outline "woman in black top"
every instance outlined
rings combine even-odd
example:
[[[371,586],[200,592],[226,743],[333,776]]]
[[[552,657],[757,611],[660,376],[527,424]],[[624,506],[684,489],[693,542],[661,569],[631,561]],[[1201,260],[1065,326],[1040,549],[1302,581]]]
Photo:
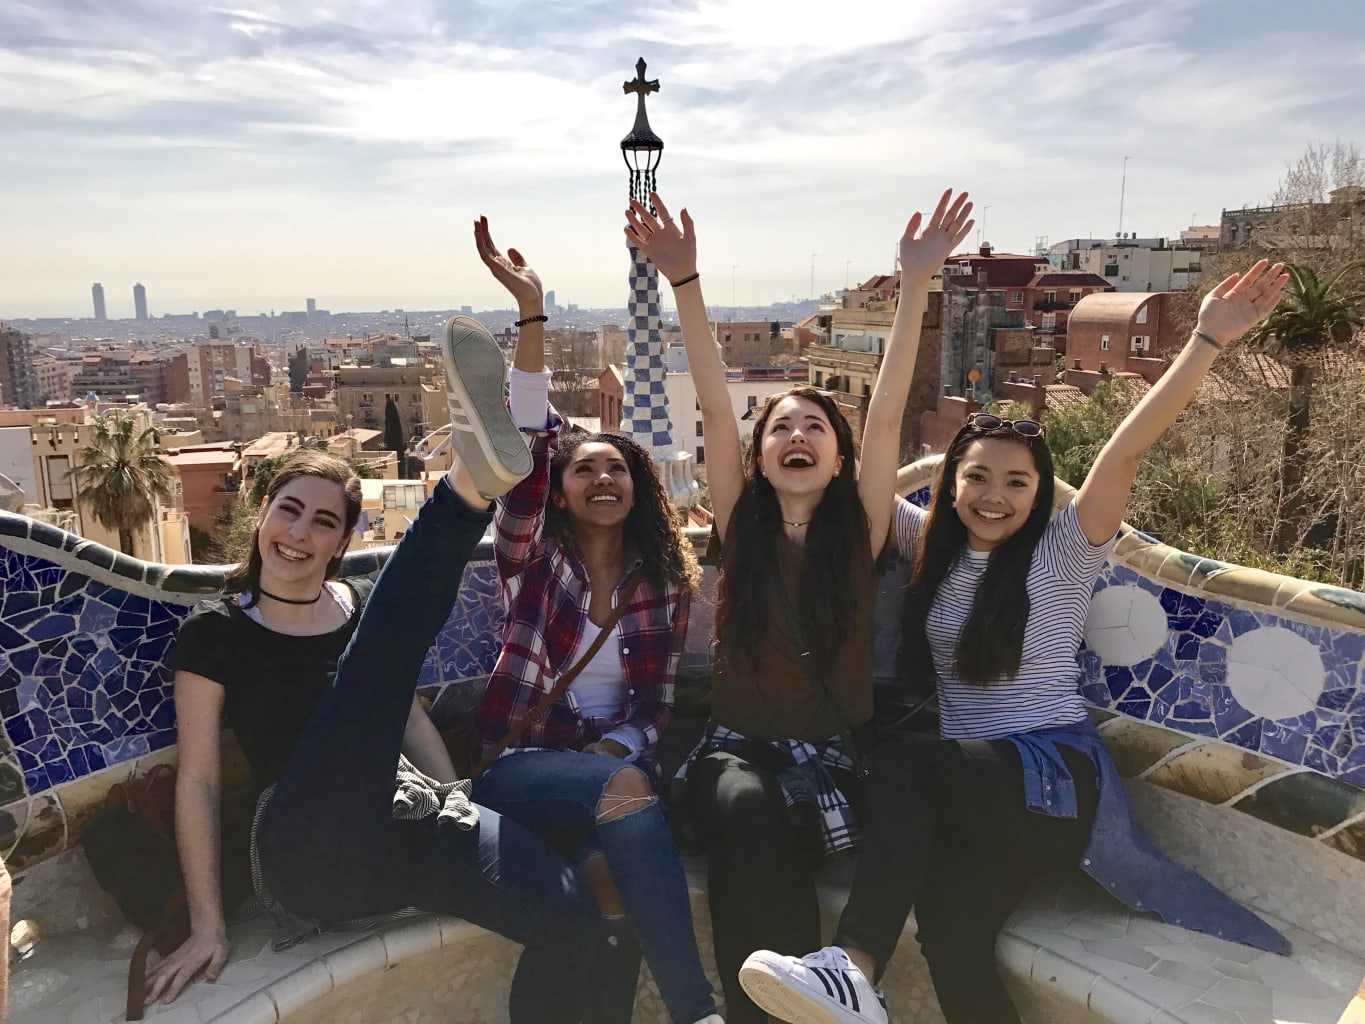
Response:
[[[175,816],[191,916],[191,936],[155,970],[149,996],[170,1001],[198,974],[215,980],[229,954],[219,883],[220,732],[225,711],[261,788],[275,786],[259,822],[258,845],[263,874],[273,895],[290,913],[334,923],[410,907],[463,917],[526,945],[508,1000],[511,1021],[629,1020],[638,951],[609,947],[592,893],[552,849],[532,833],[482,807],[473,826],[445,812],[418,820],[393,819],[395,773],[399,752],[438,782],[457,778],[439,734],[413,697],[413,688],[430,645],[457,598],[464,565],[490,522],[486,495],[442,479],[389,559],[368,602],[354,583],[332,581],[360,512],[360,482],[345,464],[324,454],[304,453],[287,463],[272,481],[253,536],[250,559],[229,579],[237,593],[202,606],[181,626],[175,681],[180,763]],[[468,380],[464,387],[501,389],[501,380]]]

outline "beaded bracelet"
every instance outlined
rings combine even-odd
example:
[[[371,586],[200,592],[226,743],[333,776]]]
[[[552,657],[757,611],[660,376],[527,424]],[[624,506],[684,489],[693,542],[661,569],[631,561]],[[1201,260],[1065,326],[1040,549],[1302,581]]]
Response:
[[[531,323],[539,322],[542,323],[548,322],[549,317],[545,314],[541,314],[528,317],[515,321],[514,326],[521,327]]]

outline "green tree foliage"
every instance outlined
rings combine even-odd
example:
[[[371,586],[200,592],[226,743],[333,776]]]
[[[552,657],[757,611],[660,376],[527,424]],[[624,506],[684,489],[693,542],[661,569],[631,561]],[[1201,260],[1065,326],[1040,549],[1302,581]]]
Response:
[[[400,467],[404,464],[405,443],[400,414],[392,397],[388,396],[386,400],[385,409],[384,430],[383,434],[385,447],[396,453]]]
[[[77,451],[74,466],[67,475],[76,482],[79,499],[98,523],[118,534],[120,549],[127,554],[134,554],[134,534],[154,519],[156,500],[169,500],[174,492],[171,469],[158,452],[155,430],[149,427],[142,429],[136,416],[128,410],[113,409],[90,423],[90,440]]]
[[[305,449],[298,449],[284,454],[264,459],[255,468],[250,495],[249,511],[253,519],[265,498],[270,482],[283,464]],[[380,474],[369,466],[358,461],[340,456],[335,456],[350,465],[359,477],[372,479],[379,478]]]
[[[1280,523],[1272,542],[1278,552],[1288,551],[1304,528],[1308,498],[1303,489],[1307,440],[1311,425],[1314,394],[1324,358],[1330,352],[1359,350],[1360,342],[1356,334],[1365,323],[1361,316],[1365,293],[1351,288],[1347,281],[1365,269],[1365,261],[1352,261],[1323,277],[1307,265],[1288,264],[1290,284],[1280,305],[1247,337],[1248,346],[1271,355],[1290,369],[1290,387],[1284,401],[1285,426],[1280,463]]]

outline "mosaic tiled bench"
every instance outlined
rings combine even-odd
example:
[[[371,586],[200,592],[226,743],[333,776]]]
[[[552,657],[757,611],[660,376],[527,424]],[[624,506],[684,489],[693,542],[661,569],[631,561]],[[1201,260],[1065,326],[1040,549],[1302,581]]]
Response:
[[[1082,886],[1043,894],[1005,930],[999,954],[1033,1020],[1334,1020],[1365,972],[1365,943],[1356,929],[1365,837],[1365,691],[1365,596],[1200,559],[1127,532],[1101,580],[1082,656],[1086,695],[1104,721],[1102,728],[1159,841],[1292,931],[1297,950],[1292,962],[1257,955],[1247,963],[1211,940],[1122,914]],[[68,904],[41,898],[43,874],[73,880],[84,864],[72,847],[111,783],[152,760],[173,757],[174,732],[167,657],[177,624],[195,600],[218,589],[221,568],[147,566],[33,521],[0,512],[0,852],[19,877],[15,914],[41,913],[42,938],[14,975],[14,1019],[38,1023],[116,1020],[122,997],[79,998],[74,975],[41,998],[45,957],[111,978],[126,964],[127,939],[64,915]],[[413,922],[381,937],[322,939],[290,960],[260,953],[259,926],[244,924],[233,934],[244,954],[222,982],[172,1009],[185,1020],[210,1019],[233,1004],[274,1021],[278,1008],[319,999],[344,980],[391,967],[381,982],[357,980],[322,1019],[385,1020],[408,992],[399,975],[419,963],[419,975],[445,978],[428,1017],[448,1019],[456,990],[463,1020],[500,1020],[512,960],[508,945],[456,922]],[[491,564],[471,565],[463,599],[423,669],[422,686],[440,700],[458,696],[458,682],[486,673],[495,653],[499,612]],[[921,963],[907,940],[891,980],[891,1002],[926,1020],[939,1019]],[[704,664],[712,611],[711,576],[694,612],[688,659]],[[894,595],[879,611],[879,663],[890,664],[895,634]],[[902,490],[923,501],[935,466],[930,459],[902,471]],[[383,553],[351,555],[347,572],[373,570]],[[389,1010],[360,1011],[371,986]],[[647,1019],[658,998],[646,996],[638,1019]],[[488,968],[457,976],[473,958]],[[883,585],[895,591],[904,569]],[[458,958],[440,947],[461,944]]]

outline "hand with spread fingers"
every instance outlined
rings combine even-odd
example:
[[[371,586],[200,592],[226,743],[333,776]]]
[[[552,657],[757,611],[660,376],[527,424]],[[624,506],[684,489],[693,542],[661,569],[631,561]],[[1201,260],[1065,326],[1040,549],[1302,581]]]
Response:
[[[899,253],[902,278],[919,283],[926,283],[941,270],[946,260],[969,233],[975,222],[969,218],[972,208],[966,192],[958,193],[954,199],[953,190],[949,189],[943,193],[933,213],[921,232],[924,217],[918,211],[911,217],[899,245]]]
[[[517,249],[511,247],[504,256],[492,241],[486,215],[481,217],[474,223],[474,233],[477,250],[482,261],[494,276],[516,300],[520,309],[540,313],[543,306],[543,286],[536,272],[530,267]]]
[[[1205,296],[1200,306],[1196,330],[1222,345],[1236,340],[1271,313],[1280,302],[1289,279],[1281,263],[1270,265],[1268,260],[1262,259],[1244,273],[1231,275],[1216,286]]]
[[[667,208],[656,193],[651,193],[650,201],[658,213],[653,215],[644,204],[634,199],[626,212],[627,224],[625,232],[629,240],[645,254],[669,282],[677,282],[696,273],[696,242],[692,219],[685,207],[681,210],[677,222],[669,213]]]

